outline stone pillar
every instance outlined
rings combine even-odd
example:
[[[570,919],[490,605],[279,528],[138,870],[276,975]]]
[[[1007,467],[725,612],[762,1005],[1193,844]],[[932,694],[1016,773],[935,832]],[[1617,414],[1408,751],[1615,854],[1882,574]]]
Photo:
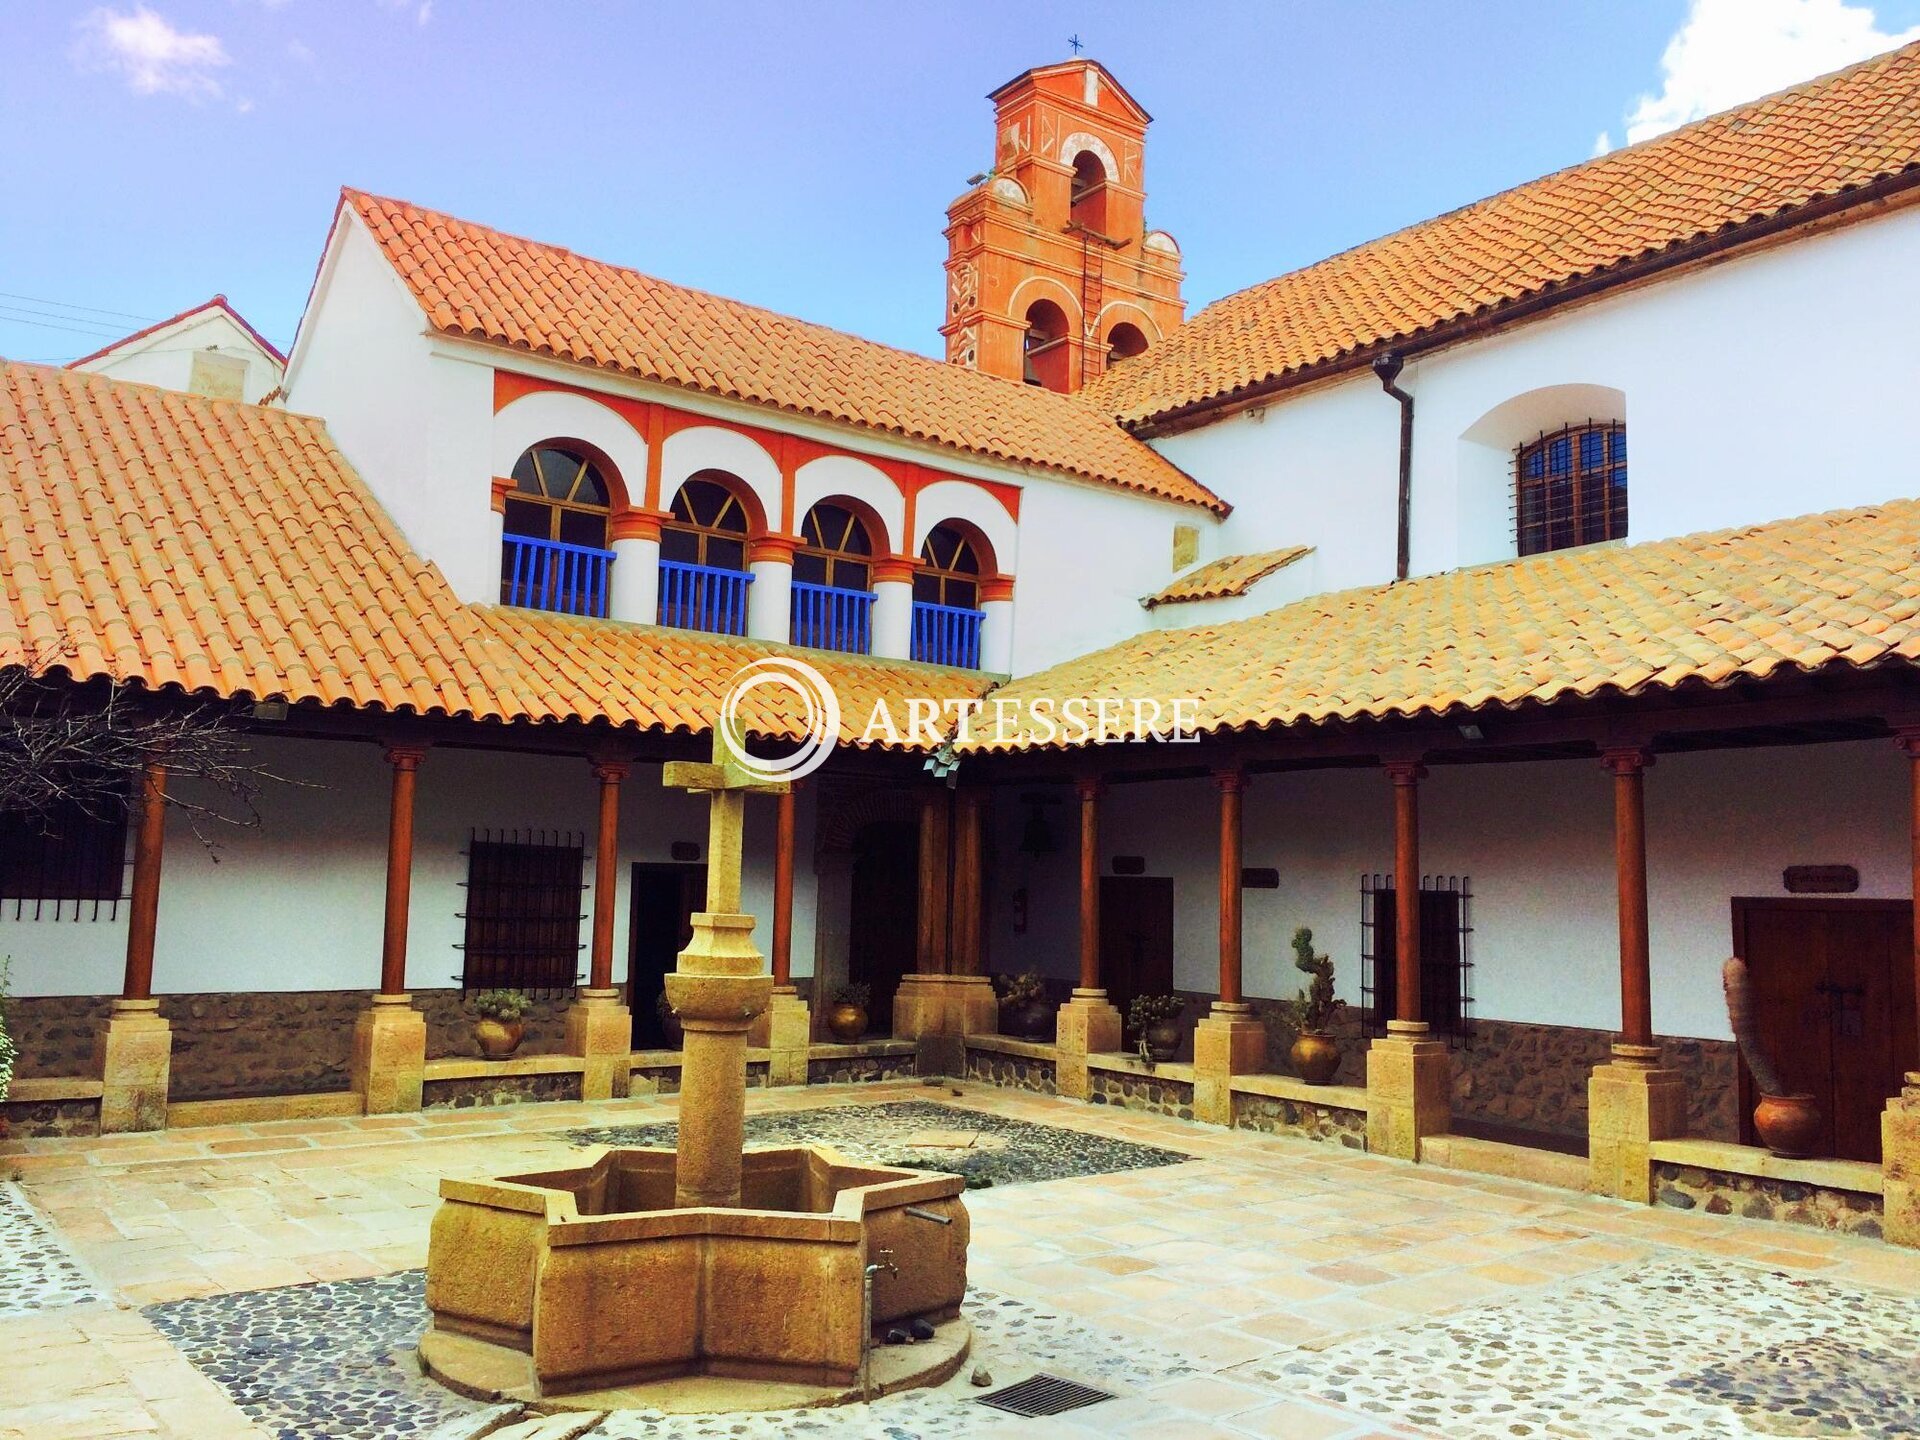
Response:
[[[755,1022],[749,1034],[749,1044],[770,1050],[769,1079],[772,1086],[807,1084],[811,1015],[807,1004],[791,981],[791,937],[795,855],[796,797],[793,789],[777,797],[771,957],[772,987],[769,1008]]]
[[[894,556],[876,560],[873,566],[872,644],[870,653],[876,657],[903,660],[911,659],[913,611],[913,562],[911,558]]]
[[[1242,799],[1247,781],[1243,771],[1234,769],[1218,771],[1214,778],[1219,794],[1219,998],[1194,1030],[1194,1116],[1204,1123],[1232,1125],[1232,1076],[1257,1072],[1265,1061],[1266,1031],[1242,997],[1242,866]]]
[[[1651,1008],[1644,809],[1644,771],[1654,763],[1652,753],[1638,746],[1604,750],[1602,764],[1614,779],[1616,871],[1622,1026],[1609,1063],[1597,1066],[1589,1082],[1589,1187],[1593,1193],[1640,1203],[1653,1201],[1650,1146],[1655,1141],[1685,1136],[1687,1111],[1685,1081],[1679,1072],[1660,1068],[1661,1052],[1654,1039]]]
[[[584,1058],[580,1098],[589,1102],[627,1096],[631,1074],[632,1016],[612,981],[613,944],[618,886],[620,788],[630,769],[625,763],[605,760],[594,763],[592,772],[599,785],[594,888],[590,948],[589,983],[566,1014],[566,1052]]]
[[[1420,1019],[1420,873],[1417,787],[1426,770],[1415,761],[1394,761],[1385,766],[1394,799],[1396,923],[1396,1017],[1387,1023],[1387,1037],[1373,1041],[1367,1056],[1368,1152],[1417,1161],[1422,1136],[1447,1133],[1450,1127],[1451,1091],[1450,1060],[1445,1043],[1430,1038],[1428,1024]]]
[[[105,1029],[95,1039],[95,1062],[103,1084],[100,1124],[101,1133],[124,1133],[166,1128],[171,1056],[170,1028],[152,994],[153,963],[164,839],[166,770],[160,763],[147,764],[138,804],[128,933],[122,995],[114,1003]]]
[[[418,1110],[422,1105],[426,1041],[426,1019],[413,1006],[405,987],[416,777],[425,753],[424,746],[389,746],[385,757],[392,770],[381,979],[380,990],[356,1022],[351,1065],[351,1086],[362,1098],[367,1115]]]
[[[748,588],[747,634],[751,638],[788,644],[792,637],[792,593],[793,559],[796,543],[790,536],[764,535],[753,541],[749,556],[749,567],[754,577]]]
[[[1122,1046],[1124,1030],[1121,1014],[1109,1003],[1099,975],[1099,872],[1098,805],[1104,787],[1097,776],[1083,776],[1075,782],[1080,818],[1079,984],[1058,1014],[1056,1036],[1056,1091],[1061,1097],[1086,1100],[1090,1093],[1089,1055],[1118,1051]]]

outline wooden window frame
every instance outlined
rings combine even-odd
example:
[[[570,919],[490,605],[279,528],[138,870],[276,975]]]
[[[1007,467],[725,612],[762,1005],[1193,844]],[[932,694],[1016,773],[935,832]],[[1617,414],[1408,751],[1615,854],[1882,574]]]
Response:
[[[865,520],[851,507],[828,500],[819,502],[809,509],[802,523],[801,541],[796,550],[796,558],[805,556],[822,562],[825,579],[807,582],[852,592],[872,593],[875,541]],[[822,510],[838,511],[845,516],[845,523],[831,543],[819,520]],[[842,567],[857,567],[862,573],[859,584],[848,584],[841,577]],[[846,548],[847,543],[856,532],[862,539],[867,549],[859,551]]]
[[[942,523],[931,528],[922,546],[914,577],[914,601],[971,610],[981,609],[979,598],[982,568],[978,549],[972,537],[958,527]],[[944,535],[952,537],[954,544],[945,562],[939,557],[937,541]],[[950,598],[953,586],[965,586],[968,593],[964,600]],[[922,593],[922,581],[928,582],[934,592],[931,596]],[[972,569],[962,568],[959,563],[963,557],[972,560]]]
[[[506,493],[505,504],[544,508],[547,512],[547,534],[530,536],[508,529],[507,535],[565,543],[561,533],[563,515],[570,513],[585,514],[599,519],[601,536],[598,546],[589,548],[607,549],[612,509],[612,487],[594,458],[558,442],[543,442],[529,447],[516,462],[512,477],[516,487]],[[553,494],[539,457],[543,453],[559,453],[577,462],[578,466],[563,495]],[[605,498],[603,502],[583,501],[575,498],[590,476]],[[522,472],[530,467],[531,477]]]
[[[1544,433],[1516,448],[1514,466],[1514,510],[1517,553],[1526,556],[1625,538],[1629,527],[1630,484],[1625,422],[1589,420]],[[1566,452],[1565,469],[1556,468],[1554,448],[1564,442]]]
[[[749,551],[751,546],[753,525],[751,515],[735,486],[709,473],[700,473],[687,478],[676,492],[670,507],[672,518],[663,523],[662,532],[694,536],[696,558],[690,561],[662,555],[672,563],[695,564],[711,568],[744,571],[750,569]],[[695,518],[688,491],[696,485],[721,492],[726,497],[713,520],[706,523]],[[721,564],[710,559],[710,544],[716,540],[739,544],[742,557],[740,565]],[[739,530],[728,529],[723,523],[731,513],[738,515]],[[683,500],[687,500],[686,516],[680,514]]]
[[[0,912],[16,920],[115,920],[126,891],[127,845],[130,811],[126,796],[107,796],[92,807],[77,800],[58,802],[45,813],[0,815]]]
[[[1456,1047],[1470,1048],[1473,1032],[1471,883],[1467,875],[1421,877],[1421,1016],[1435,1038],[1445,1038]],[[1393,874],[1374,872],[1361,876],[1362,1002],[1372,1036],[1386,1035],[1386,1022],[1394,1017],[1397,974],[1397,893]]]
[[[469,837],[465,908],[458,917],[464,924],[461,983],[464,990],[508,988],[551,994],[571,993],[579,981],[587,885],[585,837],[571,832],[496,830],[474,830]]]

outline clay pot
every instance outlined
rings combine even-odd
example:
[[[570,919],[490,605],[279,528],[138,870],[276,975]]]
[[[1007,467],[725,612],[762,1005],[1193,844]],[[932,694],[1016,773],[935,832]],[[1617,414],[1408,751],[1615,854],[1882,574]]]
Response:
[[[1051,1038],[1055,1027],[1055,1010],[1044,1001],[1033,1001],[1013,1008],[1003,1015],[1002,1032],[1017,1038],[1039,1040]]]
[[[1754,1112],[1755,1129],[1762,1143],[1773,1153],[1784,1158],[1808,1158],[1812,1156],[1821,1131],[1822,1117],[1813,1096],[1806,1094],[1779,1096],[1763,1094]]]
[[[1338,1069],[1341,1057],[1338,1043],[1327,1033],[1306,1031],[1299,1034],[1290,1047],[1290,1060],[1297,1074],[1308,1084],[1323,1085],[1330,1083]]]
[[[474,1023],[474,1034],[483,1057],[490,1060],[498,1060],[510,1057],[517,1049],[523,1039],[524,1021],[505,1021],[483,1016]]]
[[[852,1043],[858,1040],[866,1033],[869,1017],[864,1007],[845,1003],[837,1003],[830,1008],[827,1015],[827,1028],[835,1039],[843,1043]]]
[[[1178,1052],[1182,1038],[1182,1028],[1176,1020],[1158,1021],[1144,1029],[1143,1036],[1148,1052],[1156,1062],[1171,1061]]]

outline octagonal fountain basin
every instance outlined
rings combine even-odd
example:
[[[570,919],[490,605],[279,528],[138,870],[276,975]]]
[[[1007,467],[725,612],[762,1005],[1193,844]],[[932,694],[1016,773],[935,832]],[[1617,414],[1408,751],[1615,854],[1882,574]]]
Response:
[[[433,1318],[419,1348],[427,1372],[466,1394],[567,1408],[760,1409],[835,1402],[948,1379],[968,1353],[971,1331],[958,1312],[965,1293],[969,1221],[958,1176],[852,1163],[824,1146],[752,1150],[743,1155],[741,1208],[674,1208],[674,1150],[622,1148],[590,1152],[580,1167],[480,1180],[443,1179],[430,1241],[426,1299]],[[866,1335],[915,1319],[935,1325],[935,1339],[908,1346],[874,1346],[862,1381]],[[871,1321],[863,1325],[863,1288],[869,1264],[888,1262],[872,1276]]]

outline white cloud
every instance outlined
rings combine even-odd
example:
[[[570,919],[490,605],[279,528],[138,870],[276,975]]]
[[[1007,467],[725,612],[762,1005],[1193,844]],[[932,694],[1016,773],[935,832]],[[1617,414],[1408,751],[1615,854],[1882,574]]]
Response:
[[[1663,52],[1661,93],[1640,95],[1624,118],[1627,143],[1636,143],[1690,122],[1920,38],[1920,26],[1898,34],[1882,30],[1873,8],[1840,0],[1693,0],[1688,15]],[[1612,148],[1611,134],[1602,131],[1595,154]]]
[[[417,25],[423,27],[428,24],[432,15],[434,0],[381,0],[387,7],[396,10],[413,10]]]
[[[80,23],[81,38],[75,56],[84,67],[118,73],[135,94],[178,94],[194,100],[217,98],[223,90],[214,73],[231,60],[218,36],[183,32],[142,3],[127,12],[104,8],[95,10]]]

